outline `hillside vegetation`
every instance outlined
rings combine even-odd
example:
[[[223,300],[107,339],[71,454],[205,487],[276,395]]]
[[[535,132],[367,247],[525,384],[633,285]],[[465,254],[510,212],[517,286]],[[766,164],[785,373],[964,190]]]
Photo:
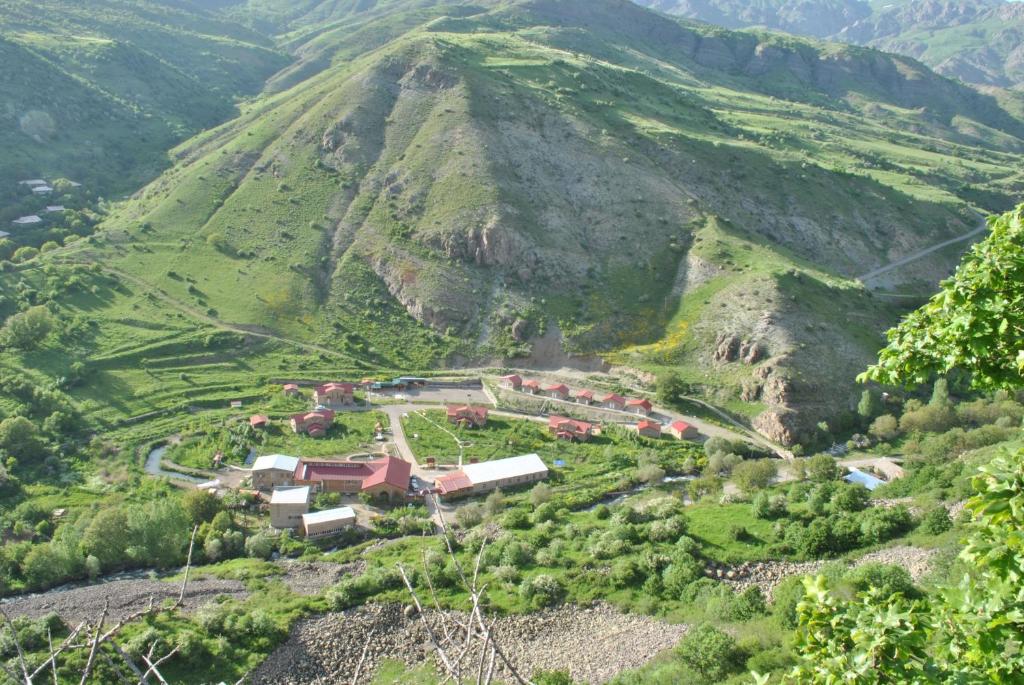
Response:
[[[921,246],[971,230],[981,222],[975,211],[1006,207],[1019,186],[1016,168],[1024,126],[995,100],[936,76],[912,61],[851,47],[820,46],[777,36],[688,28],[622,1],[556,3],[539,1],[460,7],[415,3],[364,17],[356,33],[321,31],[310,43],[351,56],[366,35],[380,36],[431,12],[445,14],[356,57],[337,61],[296,85],[245,106],[240,117],[177,148],[177,166],[114,212],[100,241],[62,252],[61,259],[103,262],[223,321],[267,328],[389,367],[434,365],[448,358],[489,360],[515,353],[546,331],[564,334],[569,351],[607,353],[640,367],[673,366],[725,402],[743,397],[768,412],[758,425],[786,442],[845,403],[843,392],[821,394],[822,385],[850,379],[882,343],[878,334],[898,311],[869,297],[850,277]],[[900,271],[902,283],[926,287],[948,268],[949,255],[939,254]],[[789,410],[805,409],[803,426]]]
[[[4,65],[0,78],[0,144],[5,152],[0,159],[0,199],[12,197],[19,179],[67,177],[108,196],[133,191],[167,167],[166,151],[181,140],[233,116],[236,97],[258,93],[266,79],[290,61],[267,37],[186,3],[136,2],[117,0],[78,3],[55,0],[5,0],[0,3],[0,59]]]
[[[920,0],[895,2],[855,0],[635,0],[638,4],[666,13],[732,28],[761,27],[795,34],[864,45],[917,58],[944,75],[978,85],[1005,87],[1017,87],[1024,81],[1022,38],[1024,34],[1024,11],[1019,3],[1001,0]]]

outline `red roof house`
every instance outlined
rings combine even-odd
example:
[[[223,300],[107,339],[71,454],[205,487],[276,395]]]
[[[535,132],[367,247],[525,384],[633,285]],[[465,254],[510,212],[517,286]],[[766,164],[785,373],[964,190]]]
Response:
[[[576,393],[575,397],[578,403],[588,405],[592,404],[594,400],[594,395],[592,391],[588,390],[581,390]]]
[[[353,493],[365,492],[371,495],[404,496],[408,489],[411,473],[411,463],[390,456],[368,462],[360,461],[338,461],[303,459],[298,462],[293,478],[295,485],[308,485],[320,491]]]
[[[264,428],[268,425],[269,421],[269,417],[262,415],[257,414],[250,417],[249,422],[252,428]]]
[[[499,379],[499,386],[503,388],[518,391],[520,390],[523,384],[523,379],[517,375],[514,374],[510,375],[504,376]]]
[[[282,385],[283,394],[287,396],[295,396],[299,394],[299,385],[292,383]]]
[[[540,385],[538,381],[534,380],[524,380],[521,385],[521,391],[531,394],[536,394],[540,389]]]
[[[565,384],[552,384],[544,387],[544,392],[547,396],[558,399],[565,400],[569,398],[570,390]]]
[[[475,407],[467,405],[460,406],[450,405],[446,409],[447,419],[449,423],[464,427],[482,427],[486,424],[488,417],[488,409],[485,407]]]
[[[668,427],[667,431],[676,438],[681,440],[685,439],[689,440],[699,438],[699,432],[696,427],[684,421],[675,421]]]
[[[630,399],[625,402],[625,407],[627,411],[641,415],[646,416],[650,414],[653,408],[652,404],[646,399]]]
[[[662,426],[659,422],[647,419],[643,419],[637,423],[636,428],[639,435],[650,438],[661,438]]]
[[[570,441],[586,442],[595,432],[595,425],[585,422],[571,419],[559,416],[551,416],[549,419],[549,431],[558,438]]]
[[[354,403],[354,384],[348,383],[327,383],[316,388],[313,396],[314,400],[317,404],[326,406],[335,405],[350,405]]]
[[[450,497],[455,495],[468,493],[472,489],[473,483],[465,473],[461,471],[456,471],[436,478],[434,482],[437,489],[437,494]]]
[[[307,434],[312,437],[323,437],[333,422],[334,416],[334,412],[330,410],[318,410],[309,412],[292,415],[290,422],[293,431],[297,434]]]
[[[610,393],[601,398],[601,405],[606,408],[620,410],[624,409],[626,401],[624,398],[613,393]]]

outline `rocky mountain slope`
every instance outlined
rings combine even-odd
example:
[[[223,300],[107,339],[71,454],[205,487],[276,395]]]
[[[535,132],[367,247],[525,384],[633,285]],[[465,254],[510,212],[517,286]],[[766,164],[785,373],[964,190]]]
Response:
[[[715,400],[753,416],[767,434],[789,443],[804,438],[819,419],[847,408],[852,376],[873,356],[904,301],[871,297],[852,277],[909,251],[975,228],[981,211],[1007,207],[1019,191],[1024,124],[998,100],[941,78],[914,61],[854,47],[812,45],[790,38],[685,26],[622,0],[393,4],[323,26],[293,50],[300,56],[318,53],[317,64],[286,77],[294,84],[245,106],[239,118],[192,139],[174,152],[176,166],[115,211],[98,240],[62,251],[63,258],[103,262],[221,320],[337,348],[377,366],[491,362],[522,353],[540,336],[562,335],[564,348],[653,371],[672,367]],[[904,294],[929,290],[956,258],[947,251],[914,263],[897,274]]]
[[[1024,5],[1004,0],[923,0],[871,3],[866,0],[761,0],[757,2],[742,2],[734,0],[635,0],[641,5],[667,13],[733,28],[760,27],[802,35],[869,46],[917,58],[944,75],[978,85],[1014,87],[1024,82],[1022,59],[1024,40]]]

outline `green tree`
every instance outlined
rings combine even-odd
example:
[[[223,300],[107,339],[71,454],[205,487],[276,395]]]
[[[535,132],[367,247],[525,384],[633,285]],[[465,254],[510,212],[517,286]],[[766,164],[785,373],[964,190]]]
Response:
[[[732,478],[735,483],[744,493],[751,494],[757,491],[762,490],[770,486],[776,477],[778,472],[776,464],[771,459],[759,459],[757,460],[748,460],[740,463],[733,469]]]
[[[840,474],[840,467],[834,459],[826,454],[817,454],[809,459],[807,463],[807,471],[810,479],[819,482],[826,482],[836,480]]]
[[[879,363],[863,373],[860,380],[871,380],[884,384],[925,383],[935,376],[945,376],[956,368],[968,372],[975,387],[1018,387],[1024,384],[1024,204],[1007,213],[989,220],[990,233],[984,240],[974,245],[963,259],[954,276],[943,282],[941,289],[926,305],[907,316],[898,326],[887,333],[888,345],[880,352]]]
[[[688,633],[677,646],[677,652],[683,661],[711,682],[719,682],[742,667],[742,657],[732,636],[708,624],[700,624]]]
[[[99,562],[103,570],[110,570],[124,563],[126,559],[126,551],[130,544],[129,525],[127,514],[124,510],[118,507],[111,507],[101,510],[95,515],[83,534],[82,545],[83,552],[87,555],[95,557]]]
[[[677,373],[673,371],[669,371],[659,376],[656,382],[656,401],[662,405],[674,405],[683,396],[687,394],[689,390],[688,386]]]
[[[933,385],[933,390],[929,405],[935,407],[946,407],[950,405],[950,397],[947,378],[938,378]]]
[[[883,405],[879,396],[875,390],[871,389],[865,389],[862,393],[857,409],[858,415],[863,419],[865,423],[872,420],[882,412]]]
[[[871,424],[868,431],[871,436],[881,441],[889,441],[899,435],[899,422],[895,417],[889,414],[885,414],[877,417]]]
[[[0,424],[0,449],[19,460],[32,461],[37,460],[45,456],[46,448],[40,437],[37,429],[34,423],[25,417],[15,416],[3,420]]]
[[[222,502],[211,492],[207,490],[193,489],[185,493],[181,501],[183,507],[194,525],[211,521],[223,508]]]
[[[53,316],[45,306],[39,305],[15,314],[7,318],[0,332],[0,338],[4,345],[18,349],[29,350],[34,348],[52,331],[54,324]]]

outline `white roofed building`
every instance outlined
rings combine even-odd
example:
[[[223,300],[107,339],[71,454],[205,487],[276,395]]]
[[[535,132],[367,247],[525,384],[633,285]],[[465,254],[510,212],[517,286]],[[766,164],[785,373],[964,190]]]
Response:
[[[521,456],[466,465],[461,470],[438,478],[435,482],[441,496],[461,496],[489,492],[499,488],[510,488],[545,480],[549,474],[548,468],[536,453]]]
[[[51,206],[46,206],[45,211],[49,213],[62,212],[66,209],[63,205],[53,205]]]
[[[12,221],[12,223],[19,225],[31,225],[40,223],[43,221],[42,218],[37,215],[26,215]]]
[[[280,487],[273,490],[270,502],[271,526],[278,529],[293,529],[301,526],[303,515],[309,511],[310,489],[307,485],[297,487]]]
[[[53,188],[47,185],[37,185],[32,187],[32,192],[39,195],[48,194],[52,192]]]
[[[341,507],[323,511],[307,513],[302,516],[302,527],[307,538],[316,538],[329,536],[339,533],[355,524],[357,519],[355,511],[350,507]]]
[[[278,454],[262,456],[256,459],[251,469],[253,490],[269,490],[279,486],[292,485],[295,471],[299,463],[299,458]]]

